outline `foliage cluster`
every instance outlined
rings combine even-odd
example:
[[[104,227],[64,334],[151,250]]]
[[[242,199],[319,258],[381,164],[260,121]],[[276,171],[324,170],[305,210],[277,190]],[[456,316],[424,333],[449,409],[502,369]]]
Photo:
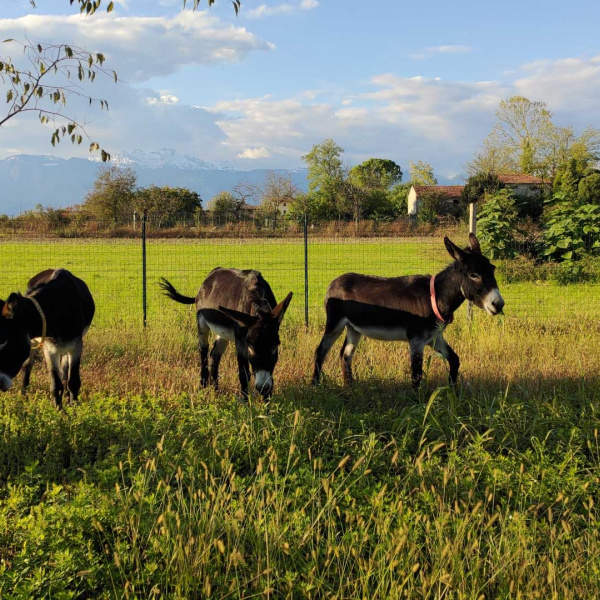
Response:
[[[161,187],[153,186],[146,188],[137,188],[137,176],[134,170],[113,165],[109,167],[104,167],[100,169],[92,190],[88,193],[81,208],[83,215],[97,220],[111,222],[115,224],[126,223],[131,219],[134,212],[141,214],[146,213],[153,219],[156,225],[160,228],[162,224],[171,222],[185,215],[193,215],[202,209],[202,201],[197,192],[184,188]]]
[[[359,221],[363,219],[373,219],[388,221],[406,213],[406,199],[409,187],[402,183],[402,169],[390,159],[371,158],[351,168],[345,166],[342,159],[344,150],[333,139],[327,139],[316,145],[303,158],[308,168],[309,189],[307,194],[299,194],[292,204],[290,216],[297,219],[307,217],[314,222],[339,219]]]

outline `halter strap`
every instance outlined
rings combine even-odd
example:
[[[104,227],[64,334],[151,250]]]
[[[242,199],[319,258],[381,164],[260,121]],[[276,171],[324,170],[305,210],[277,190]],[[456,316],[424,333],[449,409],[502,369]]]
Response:
[[[439,310],[436,299],[435,288],[435,275],[430,278],[430,298],[432,309],[436,317],[442,324],[451,323],[453,319],[452,314],[448,320],[444,319]]]
[[[31,296],[27,296],[28,299],[32,301],[40,316],[42,321],[42,335],[41,340],[35,347],[32,343],[32,350],[34,350],[42,347],[45,341],[47,332],[47,323],[45,315],[40,305],[36,299]]]

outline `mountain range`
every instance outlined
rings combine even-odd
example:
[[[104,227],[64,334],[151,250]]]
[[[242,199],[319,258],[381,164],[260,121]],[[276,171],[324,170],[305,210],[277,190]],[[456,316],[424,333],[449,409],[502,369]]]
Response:
[[[94,159],[71,158],[65,159],[44,155],[22,155],[10,156],[0,161],[0,214],[15,216],[40,204],[45,207],[64,207],[82,203],[87,193],[92,187],[102,163]],[[138,187],[146,187],[151,185],[189,188],[199,193],[205,206],[211,197],[223,190],[230,190],[240,182],[259,184],[264,182],[268,169],[240,170],[227,163],[215,165],[194,156],[183,154],[171,149],[163,149],[151,152],[139,151],[114,153],[110,159],[113,164],[130,167],[136,171]],[[283,174],[289,173],[294,183],[302,190],[307,190],[307,169],[300,168],[292,170],[273,169],[276,173]],[[440,177],[439,184],[450,184],[458,181]]]

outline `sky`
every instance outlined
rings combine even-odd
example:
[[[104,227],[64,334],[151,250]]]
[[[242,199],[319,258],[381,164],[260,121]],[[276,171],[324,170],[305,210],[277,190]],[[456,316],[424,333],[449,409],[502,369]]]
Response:
[[[37,0],[35,9],[28,0],[4,0],[0,14],[0,37],[71,43],[106,54],[106,66],[117,71],[120,83],[101,77],[86,91],[109,102],[110,111],[99,111],[74,101],[66,109],[85,121],[88,134],[110,152],[169,148],[215,163],[226,161],[238,168],[296,168],[303,165],[301,157],[324,138],[332,138],[344,148],[347,164],[356,164],[370,157],[391,158],[406,171],[410,160],[430,162],[441,176],[460,174],[494,124],[494,112],[500,100],[516,94],[547,102],[559,125],[573,125],[578,131],[589,125],[600,127],[600,38],[597,34],[600,6],[596,0],[529,0],[494,2],[475,0],[405,2],[401,0],[244,0],[237,18],[228,0],[218,0],[209,11],[202,0],[198,11],[183,9],[183,0],[118,0],[111,14],[100,11],[91,17],[80,16],[67,0]],[[64,141],[55,149],[49,143],[51,130],[31,116],[19,116],[0,128],[0,158],[21,153],[87,157],[87,146],[76,148]],[[19,59],[15,44],[4,43],[0,55]]]

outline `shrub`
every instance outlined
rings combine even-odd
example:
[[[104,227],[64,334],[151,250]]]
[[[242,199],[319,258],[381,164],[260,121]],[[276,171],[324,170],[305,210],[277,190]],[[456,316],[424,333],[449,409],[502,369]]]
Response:
[[[492,194],[486,194],[486,200],[480,211],[478,219],[479,237],[485,248],[486,254],[492,259],[505,258],[512,258],[516,255],[515,228],[518,213],[515,200],[510,190],[502,189]]]
[[[544,248],[543,255],[549,259],[561,261],[572,261],[580,259],[587,254],[591,255],[600,253],[600,205],[587,204],[579,205],[568,198],[560,192],[548,203],[549,209],[546,219],[546,228],[544,234]]]

